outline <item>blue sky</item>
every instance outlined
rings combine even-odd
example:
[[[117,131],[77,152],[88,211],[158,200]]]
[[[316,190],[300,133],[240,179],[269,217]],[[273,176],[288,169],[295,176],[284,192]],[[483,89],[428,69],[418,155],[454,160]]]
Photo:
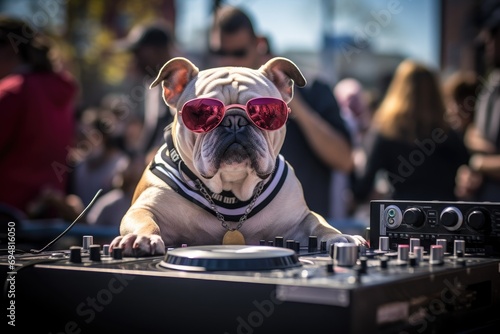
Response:
[[[278,54],[297,49],[315,51],[321,49],[323,32],[328,31],[336,35],[361,35],[364,30],[370,32],[369,41],[375,51],[383,53],[398,53],[421,61],[429,65],[437,67],[439,63],[439,19],[440,15],[439,1],[430,0],[241,0],[229,0],[225,2],[245,8],[253,16],[257,31],[271,36],[274,49]],[[189,48],[197,45],[201,46],[200,33],[210,22],[209,16],[211,1],[203,0],[180,0],[178,4],[178,26],[179,40]],[[381,13],[390,13],[388,21],[381,21],[384,25],[377,24],[376,16]]]
[[[394,53],[413,58],[435,67],[439,65],[440,22],[440,1],[432,0],[225,0],[226,3],[240,6],[252,15],[258,32],[270,36],[275,53],[282,54],[293,50],[319,51],[322,46],[324,33],[329,32],[335,36],[350,36],[359,37],[365,31],[372,32],[368,39],[373,50],[380,53]],[[205,31],[210,23],[211,0],[176,0],[178,20],[176,28],[179,42],[186,50],[203,51],[206,43]],[[25,12],[34,2],[25,0],[3,0],[11,12]],[[376,16],[381,13],[390,13],[392,11],[387,24],[377,26]]]

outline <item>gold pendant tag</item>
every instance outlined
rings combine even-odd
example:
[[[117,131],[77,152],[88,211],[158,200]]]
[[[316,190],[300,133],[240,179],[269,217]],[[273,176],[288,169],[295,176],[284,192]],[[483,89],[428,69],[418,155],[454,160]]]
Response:
[[[245,245],[245,241],[244,237],[240,231],[236,230],[228,230],[224,235],[223,239],[222,244],[227,245]]]

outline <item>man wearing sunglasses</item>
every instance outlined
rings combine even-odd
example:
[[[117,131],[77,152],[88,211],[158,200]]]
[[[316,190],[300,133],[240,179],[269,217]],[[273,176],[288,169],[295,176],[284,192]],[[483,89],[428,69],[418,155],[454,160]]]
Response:
[[[289,104],[291,112],[287,122],[287,134],[281,152],[294,168],[297,175],[302,184],[307,203],[312,210],[326,217],[331,217],[332,200],[329,196],[331,175],[332,169],[348,173],[353,168],[349,133],[339,113],[339,108],[331,90],[328,86],[318,81],[312,81],[303,89],[295,89],[296,95]],[[257,69],[267,60],[272,57],[267,39],[256,35],[250,17],[240,9],[228,6],[218,8],[215,13],[209,41],[210,61],[210,66],[239,66]]]

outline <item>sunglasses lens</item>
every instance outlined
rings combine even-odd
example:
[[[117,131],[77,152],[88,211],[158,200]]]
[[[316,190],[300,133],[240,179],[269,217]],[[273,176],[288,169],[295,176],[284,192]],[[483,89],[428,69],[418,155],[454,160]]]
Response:
[[[196,99],[186,102],[182,109],[182,119],[187,128],[196,133],[204,133],[212,130],[219,125],[222,120],[224,112],[224,106],[220,101],[209,99]]]
[[[281,100],[272,98],[256,98],[248,102],[247,107],[248,114],[255,125],[263,129],[272,131],[281,128],[286,123],[288,115],[288,108],[285,102]]]

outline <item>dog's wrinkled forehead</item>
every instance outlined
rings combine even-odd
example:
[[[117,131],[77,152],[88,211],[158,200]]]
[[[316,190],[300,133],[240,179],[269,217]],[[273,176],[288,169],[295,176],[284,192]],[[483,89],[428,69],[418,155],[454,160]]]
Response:
[[[268,78],[258,71],[246,68],[234,67],[223,67],[205,70],[200,72],[195,80],[191,83],[193,87],[185,90],[185,95],[180,102],[183,103],[191,98],[200,97],[207,97],[216,98],[222,101],[226,104],[236,104],[234,103],[244,104],[250,99],[257,97],[273,97],[280,98],[281,96],[277,88]]]
[[[209,69],[202,71],[186,58],[178,57],[170,60],[164,65],[150,87],[153,88],[161,83],[163,91],[163,97],[166,104],[177,109],[190,98],[208,97],[217,98],[226,103],[237,103],[242,104],[254,97],[264,96],[273,97],[281,97],[287,104],[292,99],[294,85],[302,87],[306,84],[306,80],[295,64],[286,58],[277,57],[273,58],[256,70],[240,67],[225,67]]]

